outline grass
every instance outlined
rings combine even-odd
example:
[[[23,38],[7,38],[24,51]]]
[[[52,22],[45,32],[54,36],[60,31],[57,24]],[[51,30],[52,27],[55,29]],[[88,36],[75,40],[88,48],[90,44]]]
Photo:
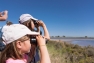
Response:
[[[90,46],[84,47],[80,47],[82,46],[72,44],[65,42],[61,42],[57,41],[59,42],[55,41],[49,41],[47,44],[48,51],[51,59],[51,63],[94,63],[94,48]]]

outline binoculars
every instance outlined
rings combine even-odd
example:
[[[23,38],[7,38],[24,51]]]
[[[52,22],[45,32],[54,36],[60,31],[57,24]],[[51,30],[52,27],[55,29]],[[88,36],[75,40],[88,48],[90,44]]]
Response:
[[[35,44],[33,43],[37,44],[37,41],[36,36],[30,36],[30,43],[32,43]]]

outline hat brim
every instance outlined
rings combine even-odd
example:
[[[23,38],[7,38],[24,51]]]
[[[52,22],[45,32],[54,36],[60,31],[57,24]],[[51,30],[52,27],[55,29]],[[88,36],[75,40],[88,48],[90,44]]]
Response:
[[[26,34],[31,35],[39,35],[41,33],[37,32],[31,31],[28,30],[26,33]]]

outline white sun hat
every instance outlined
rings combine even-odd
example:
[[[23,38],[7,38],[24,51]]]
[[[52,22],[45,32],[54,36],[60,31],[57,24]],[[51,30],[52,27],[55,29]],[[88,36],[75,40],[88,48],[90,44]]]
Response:
[[[37,20],[39,19],[34,18],[32,15],[28,14],[22,14],[19,19],[20,24],[21,23],[25,22],[30,19]]]
[[[25,26],[26,25],[18,24],[12,24],[12,25],[2,28],[3,32],[2,30],[2,38],[6,44],[8,44],[24,36],[28,34],[29,35],[39,35],[39,33],[37,32],[32,31]]]

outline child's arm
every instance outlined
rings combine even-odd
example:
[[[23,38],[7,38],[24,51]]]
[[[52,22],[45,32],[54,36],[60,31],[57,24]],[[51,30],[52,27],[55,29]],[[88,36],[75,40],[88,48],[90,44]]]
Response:
[[[5,21],[8,17],[8,11],[7,10],[2,13],[4,13],[3,16],[1,12],[0,14],[0,21]]]
[[[49,40],[50,38],[48,30],[45,24],[46,23],[42,23],[44,22],[40,20],[38,21],[37,21],[39,26],[41,26],[43,28],[44,32],[44,37]]]
[[[45,24],[43,24],[44,36],[45,38],[49,40],[50,38],[48,30]]]
[[[40,51],[41,58],[40,59],[40,63],[51,63],[49,55],[45,42],[45,38],[44,38],[40,35],[36,37],[36,38],[38,42],[38,44]]]

